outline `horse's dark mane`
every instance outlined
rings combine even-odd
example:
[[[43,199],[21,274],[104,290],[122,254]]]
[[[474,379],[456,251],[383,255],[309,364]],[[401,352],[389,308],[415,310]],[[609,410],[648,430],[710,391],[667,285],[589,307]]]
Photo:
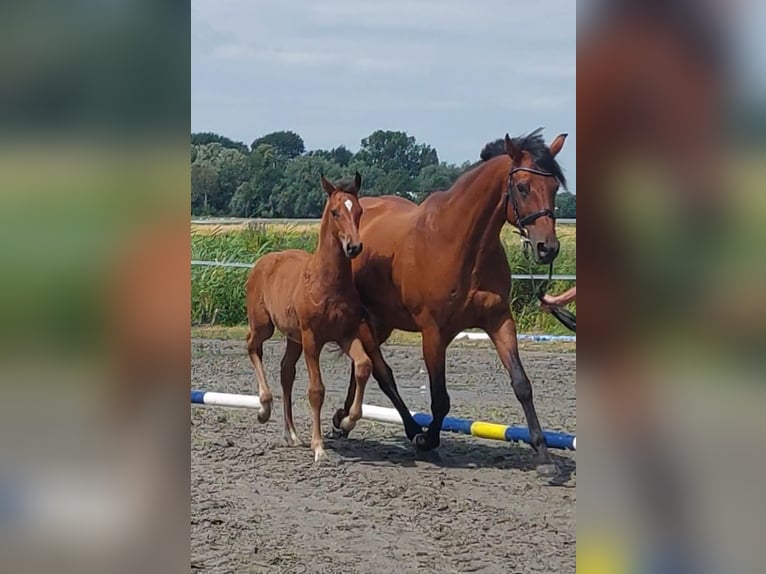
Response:
[[[531,154],[535,162],[538,167],[553,174],[565,188],[567,184],[562,168],[551,154],[548,147],[543,138],[541,127],[528,134],[514,138],[511,140],[523,150]],[[480,154],[481,162],[485,162],[495,157],[506,154],[505,140],[501,138],[485,145]]]

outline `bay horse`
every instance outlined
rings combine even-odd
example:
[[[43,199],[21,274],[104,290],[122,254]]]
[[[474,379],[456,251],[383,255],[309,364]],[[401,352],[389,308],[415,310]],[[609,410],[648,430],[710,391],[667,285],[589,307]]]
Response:
[[[391,370],[383,360],[373,359],[373,375],[403,419],[407,436],[418,449],[430,450],[439,446],[442,423],[450,408],[445,369],[446,348],[458,333],[467,328],[483,328],[489,335],[505,368],[509,372],[513,389],[524,410],[540,475],[551,475],[558,472],[549,453],[534,406],[530,382],[519,357],[515,323],[510,310],[511,272],[499,234],[506,221],[518,228],[539,263],[551,263],[560,251],[555,228],[554,199],[559,186],[567,183],[555,157],[563,147],[567,134],[558,135],[548,147],[539,130],[513,140],[509,136],[487,145],[481,155],[482,161],[460,176],[451,189],[433,193],[419,205],[397,196],[363,197],[360,236],[366,250],[352,264],[355,285],[360,294],[377,342],[385,342],[394,329],[422,333],[422,353],[429,376],[433,421],[425,432],[414,420],[397,390]],[[345,405],[334,414],[333,423],[337,429],[354,400],[354,366]]]
[[[328,196],[321,221],[318,246],[313,254],[300,250],[287,250],[265,255],[256,262],[247,279],[246,288],[248,325],[247,348],[254,369],[261,406],[257,418],[262,424],[270,419],[273,397],[267,382],[263,365],[263,343],[272,336],[276,327],[286,336],[286,349],[281,362],[281,385],[283,390],[284,436],[289,446],[301,443],[294,426],[292,408],[292,389],[295,377],[295,364],[304,352],[309,378],[308,395],[312,413],[312,432],[311,447],[317,461],[324,456],[320,417],[325,393],[319,365],[319,355],[326,343],[336,343],[353,362],[355,381],[354,399],[340,425],[344,431],[349,432],[361,416],[364,389],[371,370],[371,361],[364,349],[364,341],[370,344],[371,332],[359,333],[364,328],[362,304],[352,280],[351,261],[363,251],[358,226],[363,212],[357,196],[362,183],[360,174],[356,173],[353,184],[337,187],[321,175],[321,184]]]

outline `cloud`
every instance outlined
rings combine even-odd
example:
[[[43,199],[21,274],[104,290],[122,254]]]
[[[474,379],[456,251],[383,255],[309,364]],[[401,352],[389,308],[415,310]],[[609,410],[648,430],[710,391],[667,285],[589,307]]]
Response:
[[[551,0],[541,5],[523,0],[484,0],[475,3],[462,0],[379,0],[370,3],[351,0],[324,0],[320,3],[254,2],[250,0],[192,0],[192,129],[211,130],[245,142],[271,130],[292,129],[301,134],[309,147],[345,144],[355,150],[360,139],[376,129],[403,129],[437,148],[442,159],[458,163],[474,158],[483,144],[509,130],[515,134],[543,125],[559,131],[575,132],[575,5],[571,0]],[[573,157],[569,141],[561,157]]]

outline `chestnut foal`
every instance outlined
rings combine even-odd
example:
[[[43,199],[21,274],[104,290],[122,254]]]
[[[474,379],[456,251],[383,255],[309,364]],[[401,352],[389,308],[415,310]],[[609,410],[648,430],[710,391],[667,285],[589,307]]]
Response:
[[[361,341],[370,342],[377,348],[363,318],[362,304],[352,281],[351,262],[362,250],[358,228],[362,212],[358,199],[361,177],[357,172],[353,184],[337,187],[321,176],[321,183],[328,196],[321,222],[318,246],[313,254],[298,249],[264,255],[257,261],[249,275],[246,286],[249,329],[247,344],[250,358],[253,365],[262,407],[258,414],[258,421],[264,424],[270,417],[273,399],[262,363],[263,343],[273,335],[275,326],[286,336],[286,349],[281,362],[281,385],[283,389],[284,435],[288,445],[302,444],[294,427],[292,408],[292,390],[297,359],[304,353],[309,377],[308,393],[313,423],[311,445],[317,462],[324,454],[320,417],[325,391],[319,365],[320,354],[325,343],[337,343],[354,364],[356,390],[352,407],[341,423],[343,430],[350,431],[361,416],[364,389],[371,372],[371,362]]]

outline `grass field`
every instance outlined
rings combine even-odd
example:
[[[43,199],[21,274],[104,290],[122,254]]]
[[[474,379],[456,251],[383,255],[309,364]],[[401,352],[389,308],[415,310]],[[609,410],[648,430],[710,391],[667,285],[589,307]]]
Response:
[[[312,251],[317,244],[318,224],[306,225],[259,223],[255,224],[208,226],[191,225],[192,259],[199,260],[235,262],[253,264],[262,254],[294,248]],[[244,286],[248,268],[201,267],[196,265],[192,269],[192,326],[227,326],[244,325],[246,321]],[[515,280],[512,289],[512,307],[520,332],[569,334],[567,330],[548,314],[541,313],[533,296],[531,282],[527,280]],[[576,274],[576,225],[566,225],[557,228],[562,248],[554,268],[555,274]],[[501,235],[513,273],[527,273],[529,268],[522,254],[518,238],[507,225]],[[548,292],[557,293],[569,287],[572,282],[554,282],[548,288]],[[546,273],[548,268],[541,266],[535,269],[535,273]]]

